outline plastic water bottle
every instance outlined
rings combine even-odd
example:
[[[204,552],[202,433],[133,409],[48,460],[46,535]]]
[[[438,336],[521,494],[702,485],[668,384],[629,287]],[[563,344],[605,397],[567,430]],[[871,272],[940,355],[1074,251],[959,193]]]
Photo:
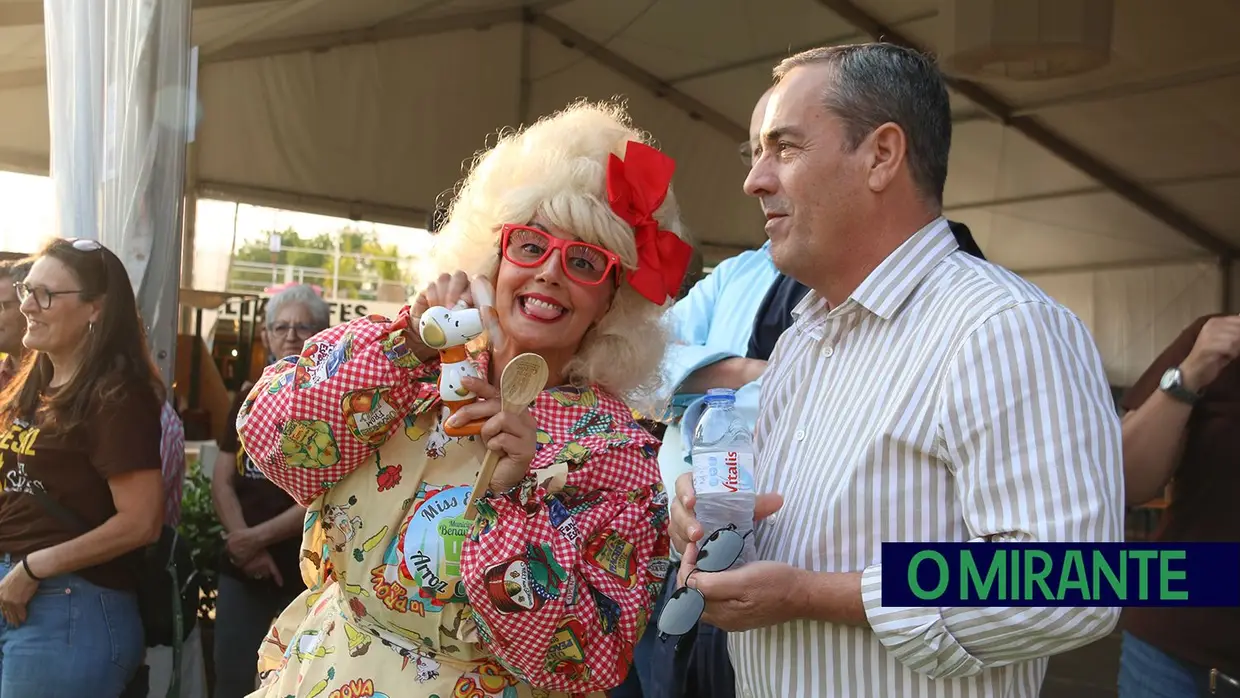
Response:
[[[694,431],[691,451],[696,499],[695,514],[704,531],[703,541],[714,532],[731,524],[735,526],[737,533],[746,537],[743,552],[733,568],[755,559],[752,531],[755,505],[753,438],[748,427],[735,408],[735,391],[728,389],[710,389],[705,398],[706,406]]]

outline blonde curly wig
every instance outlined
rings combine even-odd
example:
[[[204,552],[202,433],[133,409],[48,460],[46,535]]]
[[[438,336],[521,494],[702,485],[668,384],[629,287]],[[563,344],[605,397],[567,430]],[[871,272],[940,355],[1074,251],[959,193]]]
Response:
[[[607,201],[605,176],[609,154],[623,158],[628,140],[654,145],[651,139],[632,125],[622,102],[595,103],[582,100],[521,130],[501,132],[495,145],[477,156],[470,171],[459,186],[435,245],[431,265],[438,272],[461,270],[494,279],[500,262],[500,227],[505,223],[528,223],[539,213],[555,226],[617,254],[625,271],[635,269],[638,259],[633,229],[613,212]],[[595,385],[633,402],[647,402],[658,391],[660,367],[668,339],[663,315],[671,300],[657,306],[624,282],[619,285],[610,311],[584,336],[578,353],[565,370],[565,379],[578,386]],[[674,193],[670,190],[654,216],[662,228],[687,239]]]

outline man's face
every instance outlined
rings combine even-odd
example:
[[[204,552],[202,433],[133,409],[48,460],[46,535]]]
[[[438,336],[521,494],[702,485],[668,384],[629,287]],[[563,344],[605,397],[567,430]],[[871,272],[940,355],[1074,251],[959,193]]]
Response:
[[[823,99],[833,74],[829,65],[807,65],[792,69],[772,91],[762,118],[754,162],[744,185],[746,193],[759,198],[767,221],[765,229],[771,241],[772,258],[780,270],[803,283],[812,284],[816,270],[830,265],[833,259],[848,253],[851,235],[865,235],[855,222],[864,219],[862,212],[868,199],[865,174],[867,147],[847,153],[844,124],[824,106]]]
[[[20,311],[20,304],[13,286],[13,279],[9,277],[0,277],[0,352],[16,355],[23,351],[22,338],[25,334],[27,326],[25,318]]]

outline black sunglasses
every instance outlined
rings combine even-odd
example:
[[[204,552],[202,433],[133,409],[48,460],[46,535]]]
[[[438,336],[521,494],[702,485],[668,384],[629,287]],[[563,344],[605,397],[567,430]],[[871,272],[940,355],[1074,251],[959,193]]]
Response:
[[[668,600],[661,612],[657,624],[659,640],[664,641],[670,636],[677,637],[685,635],[696,626],[704,610],[705,600],[701,592],[688,586],[688,579],[696,572],[721,572],[731,568],[743,553],[746,538],[753,534],[753,528],[742,536],[733,523],[726,527],[717,530],[700,544],[695,569],[689,572],[684,586],[676,590]]]

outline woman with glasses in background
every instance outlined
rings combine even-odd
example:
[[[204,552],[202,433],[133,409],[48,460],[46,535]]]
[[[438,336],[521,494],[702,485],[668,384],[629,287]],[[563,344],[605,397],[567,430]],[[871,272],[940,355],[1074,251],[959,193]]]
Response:
[[[23,341],[28,350],[16,375],[0,396],[0,633],[0,698],[69,697],[117,698],[143,662],[145,643],[136,593],[142,562],[142,548],[159,538],[164,509],[160,451],[162,381],[151,359],[128,275],[120,259],[95,241],[56,239],[38,253],[25,280],[14,285],[28,326]]]
[[[236,417],[249,386],[242,386],[227,418],[224,432],[217,441],[220,450],[214,465],[212,492],[215,508],[226,535],[226,547],[219,567],[220,573],[216,609],[214,655],[216,698],[241,698],[254,690],[256,683],[256,652],[273,619],[304,589],[299,570],[300,545],[305,509],[263,475],[241,448],[236,431]],[[268,363],[301,353],[305,341],[329,326],[330,307],[309,285],[295,285],[280,291],[267,302],[261,339],[268,353]]]

